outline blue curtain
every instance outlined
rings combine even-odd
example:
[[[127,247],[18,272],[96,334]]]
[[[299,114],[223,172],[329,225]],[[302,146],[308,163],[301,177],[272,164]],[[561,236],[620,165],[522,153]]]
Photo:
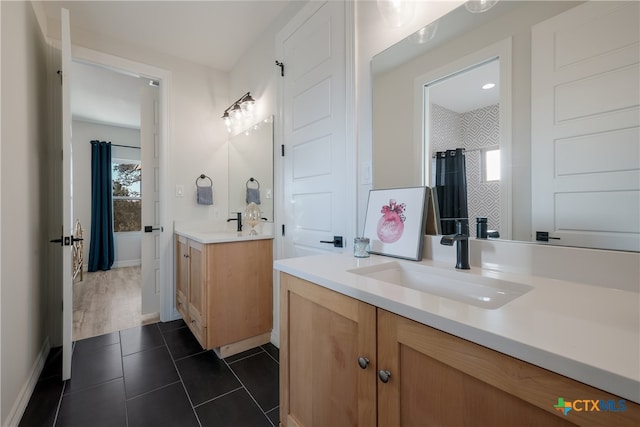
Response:
[[[112,206],[112,176],[111,153],[111,144],[107,142],[91,141],[92,149],[92,176],[91,180],[92,196],[91,202],[92,212],[90,246],[88,271],[109,270],[114,263],[113,213]]]
[[[456,230],[455,223],[455,219],[463,219],[463,229],[468,230],[467,184],[466,177],[465,151],[461,148],[436,153],[436,190],[441,222],[442,234],[446,235],[451,234],[455,234]]]

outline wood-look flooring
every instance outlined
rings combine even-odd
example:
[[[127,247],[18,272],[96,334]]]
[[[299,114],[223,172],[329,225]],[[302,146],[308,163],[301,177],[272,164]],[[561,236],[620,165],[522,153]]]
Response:
[[[159,313],[141,315],[141,266],[117,268],[108,271],[84,272],[83,280],[74,282],[73,297],[73,340],[75,341],[142,325],[159,322]]]

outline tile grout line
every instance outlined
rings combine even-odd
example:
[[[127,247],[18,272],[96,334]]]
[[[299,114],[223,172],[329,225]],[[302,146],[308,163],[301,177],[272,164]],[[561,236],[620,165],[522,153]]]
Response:
[[[171,359],[183,389],[188,400],[197,422],[200,427],[203,427],[201,422],[196,411],[190,396],[187,390],[182,377],[176,363],[176,361],[173,356],[166,341],[165,335],[161,330],[161,335]],[[184,359],[189,356],[185,356],[185,357],[180,359],[180,360]],[[201,353],[196,353],[199,354]]]
[[[244,389],[262,413],[265,418],[267,419],[268,423],[275,427],[274,425],[266,414],[265,412],[245,385],[227,361],[223,359],[221,359],[226,365],[228,368],[230,370],[240,383]],[[251,356],[253,356],[257,355],[261,352],[259,352]]]
[[[242,361],[257,355],[265,351],[263,350],[262,350],[255,353],[248,355],[244,357],[239,358],[229,362],[225,360],[225,362],[229,365]],[[223,360],[222,358],[221,360]]]
[[[128,401],[136,400],[136,399],[140,398],[157,391],[179,383],[181,382],[180,380],[176,380],[176,381],[163,385],[153,389],[137,395],[133,396],[129,398],[124,398]]]
[[[64,396],[64,392],[67,384],[67,381],[63,381],[63,385],[56,409],[55,415],[54,416],[53,423],[52,427],[55,427],[56,425],[60,410]]]
[[[122,342],[122,331],[118,331],[119,340],[120,344],[121,356],[120,360],[121,362],[122,375],[124,399],[125,419],[125,423],[126,427],[129,427],[128,410],[127,400],[126,383],[124,365],[124,357]]]
[[[62,389],[54,417],[53,423],[52,427],[56,427],[57,421],[64,396],[65,395],[64,393],[68,383],[68,379],[67,381],[63,380],[63,385]],[[75,350],[76,342],[77,341],[73,341],[72,344],[72,350],[71,355],[73,361],[73,354]],[[62,370],[60,373],[62,380]]]
[[[279,367],[279,360],[278,360],[270,354],[270,352],[265,349],[263,345],[259,346],[262,348],[265,353],[275,361],[278,365]],[[275,345],[274,346],[275,348]]]
[[[241,386],[229,391],[217,396],[198,404],[194,406],[194,409],[209,403],[218,399],[224,397],[237,391],[245,388],[241,385]]]

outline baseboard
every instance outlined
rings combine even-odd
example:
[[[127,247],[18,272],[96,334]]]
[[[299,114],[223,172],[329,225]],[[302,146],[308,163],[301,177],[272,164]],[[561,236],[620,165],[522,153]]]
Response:
[[[43,369],[50,350],[50,346],[49,337],[47,337],[44,342],[40,351],[32,367],[30,376],[21,389],[13,406],[6,419],[5,427],[11,427],[18,426],[29,402]]]
[[[141,259],[137,259],[135,260],[131,260],[115,261],[112,267],[113,268],[133,267],[137,266],[141,266]]]
[[[270,342],[276,346],[276,347],[280,348],[279,337],[279,331],[275,329],[271,331],[271,337]]]
[[[265,344],[269,342],[271,334],[268,332],[263,334],[245,339],[237,342],[218,347],[213,349],[217,356],[222,359],[242,352],[259,346]]]

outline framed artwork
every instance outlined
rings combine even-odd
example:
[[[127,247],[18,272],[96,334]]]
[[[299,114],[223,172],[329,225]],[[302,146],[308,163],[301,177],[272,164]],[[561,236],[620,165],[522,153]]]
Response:
[[[429,199],[429,187],[410,187],[408,188],[370,190],[368,202],[363,237],[370,238],[370,253],[413,260],[421,260],[424,234],[425,234],[425,206]]]

